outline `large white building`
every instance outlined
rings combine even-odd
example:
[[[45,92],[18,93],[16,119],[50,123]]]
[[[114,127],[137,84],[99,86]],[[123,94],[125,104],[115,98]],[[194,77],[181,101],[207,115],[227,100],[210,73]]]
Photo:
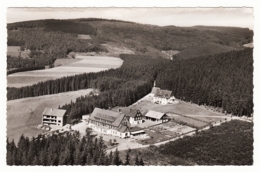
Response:
[[[65,125],[64,115],[65,115],[66,110],[60,109],[49,108],[45,108],[44,112],[42,114],[42,125],[48,125],[52,126],[53,125],[57,126],[61,126],[61,127]]]
[[[130,135],[130,129],[129,131],[130,124],[125,114],[119,112],[115,112],[110,110],[106,110],[98,108],[95,108],[91,115],[90,114],[88,126],[93,129],[93,130],[101,133],[108,134],[119,137],[123,138],[131,136]]]
[[[175,99],[175,97],[170,95],[172,94],[172,91],[166,90],[161,90],[161,89],[157,87],[153,87],[152,92],[153,102],[156,103],[160,104],[165,105],[169,103],[173,103]]]
[[[156,103],[160,104],[165,105],[169,103],[173,103],[175,99],[174,95],[173,97],[172,95],[172,91],[167,90],[163,90],[155,86],[155,82],[154,84],[154,87],[152,88],[151,95],[153,98],[153,102]]]

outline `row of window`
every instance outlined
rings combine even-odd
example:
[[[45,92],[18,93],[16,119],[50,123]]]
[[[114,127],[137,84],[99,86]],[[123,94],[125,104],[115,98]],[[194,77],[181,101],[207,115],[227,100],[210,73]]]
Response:
[[[109,121],[99,118],[95,118],[98,119],[100,121],[107,123],[111,123],[113,122]]]
[[[90,123],[92,123],[98,126],[101,126],[106,127],[110,129],[116,129],[116,127],[109,125],[97,122],[98,121],[94,121],[90,120]]]

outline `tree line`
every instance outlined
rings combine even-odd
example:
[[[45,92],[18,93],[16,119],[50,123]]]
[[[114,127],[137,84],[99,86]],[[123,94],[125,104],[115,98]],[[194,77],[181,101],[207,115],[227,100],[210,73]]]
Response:
[[[233,115],[244,116],[242,115],[249,116],[253,113],[253,53],[252,49],[246,49],[239,51],[233,51],[196,59],[185,60],[178,63],[174,62],[168,64],[162,71],[158,73],[156,80],[159,87],[172,90],[174,95],[179,98],[186,101],[190,101],[199,105],[204,105],[222,108],[222,112],[232,113]]]
[[[122,44],[140,54],[145,54],[154,55],[154,50],[159,50],[157,54],[162,50],[177,50],[183,52],[178,54],[177,54],[175,58],[191,58],[203,55],[215,54],[226,51],[241,48],[243,44],[253,42],[253,31],[244,28],[224,27],[202,27],[202,26],[187,28],[171,26],[162,27],[146,25],[124,21],[89,18],[90,19],[60,20],[42,20],[13,23],[7,25],[8,33],[8,45],[17,46],[24,46],[28,49],[36,51],[43,51],[45,58],[52,58],[50,56],[57,58],[64,58],[68,49],[73,49],[73,51],[86,52],[92,51],[99,52],[105,52],[108,50],[100,44],[107,42],[108,41]],[[91,35],[92,40],[81,40],[77,39],[77,34],[84,34]],[[49,65],[45,63],[41,66]],[[151,53],[150,48],[154,49]]]
[[[55,135],[49,136],[39,135],[30,139],[22,135],[19,140],[17,146],[12,139],[12,141],[7,140],[7,152],[6,157],[7,165],[24,165],[36,165],[47,166],[70,165],[144,165],[143,159],[136,154],[135,159],[130,159],[131,150],[129,149],[124,159],[121,158],[118,149],[114,152],[111,151],[108,155],[106,150],[107,146],[104,141],[102,137],[98,138],[94,137],[91,133],[91,130],[87,128],[86,133],[87,134],[82,137],[81,138],[79,132],[72,133],[68,133],[61,135]]]
[[[42,67],[40,66],[41,67],[35,66],[37,67],[32,67],[22,68],[14,69],[7,71],[7,75],[19,72],[30,71],[34,70],[38,70],[45,69],[45,68],[43,65]]]
[[[24,59],[20,58],[18,64],[17,59],[8,57],[7,65],[8,69],[11,68],[20,68],[40,66],[50,65],[53,64],[56,59],[61,58],[66,58],[68,53],[72,51],[79,52],[108,52],[105,46],[99,44],[104,43],[97,39],[95,37],[96,32],[94,28],[86,23],[76,23],[72,21],[60,20],[44,20],[42,21],[34,21],[14,23],[7,26],[8,30],[8,40],[7,42],[8,46],[20,46],[20,50],[28,49],[31,51],[29,55],[30,59]],[[90,40],[86,40],[78,39],[78,34],[87,34],[91,35],[92,39]]]
[[[155,55],[154,51],[150,51],[150,49],[153,49],[161,51],[173,50],[177,50],[183,52],[178,54],[178,58],[189,58],[200,57],[202,54],[205,55],[215,54],[236,49],[241,48],[243,44],[248,43],[253,41],[253,32],[247,28],[223,27],[205,27],[201,26],[195,27],[183,27],[169,26],[161,27],[150,25],[144,25],[136,23],[115,22],[103,21],[98,22],[94,22],[90,20],[89,24],[97,28],[98,32],[97,37],[98,37],[104,40],[111,40],[111,42],[118,42],[120,39],[126,47],[130,47],[132,49],[137,53],[142,54],[146,54]]]
[[[71,20],[63,20],[51,19],[48,19],[44,20],[28,21],[12,23],[7,25],[7,29],[10,31],[14,30],[18,30],[24,28],[35,28],[39,29],[42,28],[46,31],[58,31],[67,33],[86,34],[90,35],[94,35],[96,34],[96,30],[93,27],[86,23],[81,23],[77,22],[77,23]]]
[[[119,97],[121,103],[128,101],[133,104],[139,94],[146,94],[150,92],[152,84],[155,79],[157,86],[163,89],[167,89],[172,91],[174,96],[180,99],[202,105],[206,105],[223,108],[222,110],[232,114],[242,116],[242,115],[249,116],[253,113],[253,62],[252,49],[245,49],[240,51],[233,51],[216,55],[202,57],[194,59],[184,60],[177,60],[173,61],[164,59],[156,58],[152,59],[148,57],[131,55],[120,55],[124,61],[122,66],[117,69],[112,69],[96,73],[90,73],[67,77],[59,79],[42,82],[29,86],[18,88],[8,88],[7,96],[8,100],[52,94],[63,92],[89,88],[97,88],[105,93],[98,96],[100,100],[105,99],[112,96]],[[121,97],[116,93],[125,90],[124,96]],[[142,85],[145,89],[140,93],[138,87]],[[105,100],[103,107],[108,107],[109,101]],[[89,108],[87,107],[78,107],[80,113],[82,108]],[[119,105],[113,103],[110,105]],[[128,99],[132,96],[135,98]],[[79,117],[76,112],[75,116]],[[128,103],[122,104],[127,105]]]
[[[66,111],[66,122],[69,123],[73,124],[74,122],[82,119],[82,115],[88,114],[92,113],[95,107],[98,107],[103,109],[107,109],[118,106],[122,106],[123,107],[128,106],[137,101],[141,98],[148,94],[151,90],[152,86],[152,81],[144,82],[145,81],[135,80],[122,85],[124,86],[122,87],[117,89],[101,92],[97,97],[96,95],[82,96],[76,99],[76,101],[59,107],[59,109],[65,109]]]

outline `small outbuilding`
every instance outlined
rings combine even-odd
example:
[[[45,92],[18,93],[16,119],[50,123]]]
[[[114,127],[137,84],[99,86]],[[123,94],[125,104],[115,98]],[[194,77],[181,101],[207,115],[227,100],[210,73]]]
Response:
[[[127,107],[120,109],[120,112],[124,114],[125,114],[131,125],[139,124],[143,122],[142,117],[142,112],[141,114],[140,110]]]
[[[145,115],[145,119],[148,120],[161,123],[167,122],[169,121],[169,117],[164,113],[151,110]]]
[[[140,134],[145,134],[145,130],[143,128],[135,126],[136,127],[131,127],[130,130],[130,134],[133,136],[142,135]]]

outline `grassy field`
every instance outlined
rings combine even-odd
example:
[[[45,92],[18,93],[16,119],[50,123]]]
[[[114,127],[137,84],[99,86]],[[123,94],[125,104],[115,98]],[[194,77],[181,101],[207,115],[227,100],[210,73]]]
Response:
[[[54,66],[62,66],[77,62],[81,60],[82,59],[68,58],[64,58],[62,59],[56,59],[54,63]]]
[[[207,125],[207,123],[203,122],[190,118],[182,116],[177,116],[171,119],[177,122],[183,123],[183,124],[197,128],[203,127]]]
[[[78,39],[91,39],[90,35],[79,34],[77,38]]]
[[[76,100],[76,98],[82,96],[80,95],[85,95],[89,94],[92,89],[85,89],[87,90],[82,90],[70,92],[56,94],[36,97],[31,98],[27,98],[9,101],[7,101],[7,137],[16,141],[18,141],[19,137],[23,134],[27,136],[35,136],[43,131],[35,129],[36,126],[41,123],[42,113],[46,107],[53,108],[58,108],[59,105],[62,105]]]
[[[7,46],[7,55],[15,57],[18,57],[19,56],[19,52],[20,48],[19,46]]]
[[[7,55],[9,56],[18,57],[19,55],[20,50],[20,46],[7,46]],[[22,51],[21,53],[21,57],[24,58],[29,58],[29,55],[30,51]]]
[[[21,72],[13,74],[7,76],[7,86],[10,87],[19,87],[31,85],[37,83],[41,81],[47,81],[45,80],[60,78],[64,76],[69,76],[83,73],[96,72],[97,72],[113,68],[117,68],[121,66],[123,62],[120,58],[113,57],[97,56],[76,56],[76,62],[72,63],[67,63],[67,64],[63,66],[59,66],[54,68],[42,70],[29,71],[25,72]]]
[[[200,106],[188,103],[178,100],[177,99],[175,104],[164,105],[154,104],[151,100],[153,99],[150,97],[146,97],[138,103],[132,106],[133,108],[140,109],[143,111],[147,111],[152,110],[169,114],[170,117],[172,113],[174,117],[177,116],[173,114],[178,114],[180,114],[189,117],[195,118],[202,121],[208,122],[212,122],[222,120],[224,120],[226,116],[220,113],[214,112],[206,109]]]

